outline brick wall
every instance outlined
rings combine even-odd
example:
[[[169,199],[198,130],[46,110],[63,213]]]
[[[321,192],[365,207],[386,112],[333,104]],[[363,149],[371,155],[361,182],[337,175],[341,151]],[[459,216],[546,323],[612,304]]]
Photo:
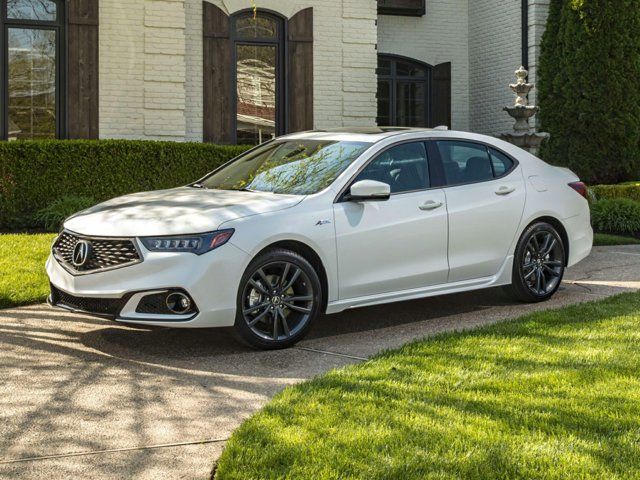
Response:
[[[514,103],[514,95],[507,86],[515,81],[514,72],[522,63],[521,1],[517,0],[471,0],[469,4],[469,42],[471,103],[470,110],[470,126],[473,131],[488,134],[496,134],[513,129],[513,120],[501,108]],[[536,69],[540,42],[546,23],[549,0],[529,0],[529,39],[530,81],[536,82]],[[534,91],[530,98],[533,103],[536,99]]]
[[[517,0],[500,1],[490,0],[471,0],[469,4],[469,18],[470,89],[471,93],[470,122],[472,131],[488,134],[496,134],[511,129],[513,122],[502,107],[513,104],[514,97],[507,85],[515,81],[514,71],[521,65],[521,2]]]
[[[378,49],[380,53],[403,55],[433,65],[448,62],[452,62],[452,121],[454,129],[469,130],[469,21],[467,0],[427,0],[427,14],[422,17],[380,16],[378,22]]]
[[[186,130],[185,107],[186,52],[185,31],[186,25],[184,0],[112,0],[100,2],[100,136],[104,138],[140,138],[174,140],[184,140]]]
[[[202,0],[185,0],[186,27],[186,51],[185,60],[186,64],[185,97],[186,137],[188,141],[202,141],[203,131],[203,71],[202,34],[203,36]]]
[[[140,138],[144,136],[144,30],[143,26],[145,10],[143,0],[113,0],[100,2],[100,97],[99,101],[100,111],[100,136],[107,138]]]

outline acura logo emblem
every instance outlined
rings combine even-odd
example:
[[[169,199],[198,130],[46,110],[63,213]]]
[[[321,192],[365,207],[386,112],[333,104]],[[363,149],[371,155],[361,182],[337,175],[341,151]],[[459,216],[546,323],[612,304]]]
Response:
[[[72,260],[73,265],[77,267],[81,267],[85,265],[89,259],[91,254],[91,247],[90,243],[84,240],[81,240],[75,245],[73,253]]]

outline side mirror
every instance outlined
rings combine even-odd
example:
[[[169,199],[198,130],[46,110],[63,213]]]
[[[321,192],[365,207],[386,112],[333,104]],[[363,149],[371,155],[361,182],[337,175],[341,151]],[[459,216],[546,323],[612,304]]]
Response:
[[[350,194],[348,198],[351,201],[384,201],[389,200],[391,193],[391,186],[385,183],[372,180],[362,180],[352,185],[350,189]]]

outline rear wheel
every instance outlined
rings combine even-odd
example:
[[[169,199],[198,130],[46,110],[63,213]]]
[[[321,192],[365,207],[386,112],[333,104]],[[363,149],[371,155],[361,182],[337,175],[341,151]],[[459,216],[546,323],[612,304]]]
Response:
[[[512,284],[506,288],[507,292],[517,300],[530,303],[546,301],[556,293],[563,279],[565,268],[565,248],[562,240],[556,229],[548,223],[541,222],[533,225],[524,232],[517,246],[514,260]]]
[[[262,349],[279,349],[291,346],[302,339],[319,313],[321,302],[321,285],[317,274],[309,262],[297,253],[287,250],[273,250],[259,256],[248,267],[242,279],[238,293],[235,329],[242,340],[251,346]]]

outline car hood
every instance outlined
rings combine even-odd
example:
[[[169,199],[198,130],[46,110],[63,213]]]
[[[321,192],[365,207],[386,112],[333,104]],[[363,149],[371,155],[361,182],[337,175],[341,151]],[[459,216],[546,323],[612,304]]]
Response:
[[[133,194],[113,199],[81,212],[69,218],[65,223],[65,228],[76,233],[93,236],[120,237],[157,236],[202,233],[216,230],[222,223],[244,217],[272,212],[292,207],[301,202],[304,197],[258,192],[247,192],[212,190],[183,187],[174,189]]]

